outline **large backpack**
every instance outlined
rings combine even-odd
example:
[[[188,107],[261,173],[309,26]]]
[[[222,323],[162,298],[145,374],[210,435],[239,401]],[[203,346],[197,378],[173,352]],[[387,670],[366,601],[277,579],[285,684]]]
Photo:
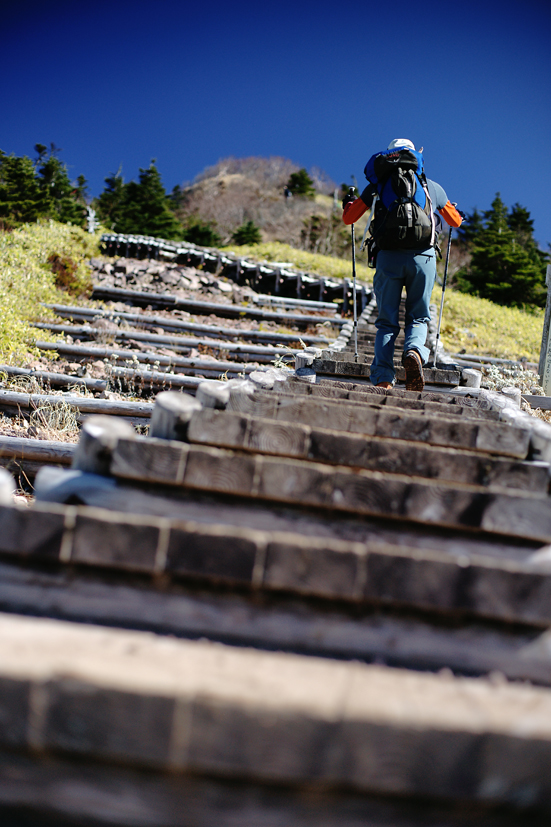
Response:
[[[413,249],[418,250],[426,249],[435,245],[435,220],[433,215],[431,201],[424,172],[422,155],[418,151],[403,148],[383,151],[371,157],[364,170],[367,180],[376,187],[378,196],[370,229],[371,236],[377,248],[383,250]]]

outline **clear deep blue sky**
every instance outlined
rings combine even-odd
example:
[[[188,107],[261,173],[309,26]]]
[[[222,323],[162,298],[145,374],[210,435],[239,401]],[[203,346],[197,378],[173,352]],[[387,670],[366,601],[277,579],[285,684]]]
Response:
[[[545,249],[551,241],[550,155],[551,121],[551,3],[547,0],[401,3],[294,0],[234,0],[230,3],[153,0],[49,0],[2,0],[1,9],[2,50],[0,54],[2,115],[0,149],[32,156],[34,143],[56,143],[72,177],[85,174],[93,196],[102,190],[104,177],[121,167],[127,181],[155,157],[166,188],[191,180],[205,167],[226,156],[282,155],[307,168],[317,164],[339,183],[355,176],[361,186],[366,159],[396,137],[405,137],[424,147],[426,170],[463,209],[487,209],[498,190],[508,207],[517,201],[531,211],[537,238]]]

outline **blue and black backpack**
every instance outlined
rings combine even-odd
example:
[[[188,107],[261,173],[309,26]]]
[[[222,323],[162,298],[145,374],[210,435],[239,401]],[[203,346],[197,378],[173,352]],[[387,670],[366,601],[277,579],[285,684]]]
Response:
[[[387,150],[372,156],[364,169],[367,180],[377,188],[377,199],[370,231],[374,243],[378,249],[385,250],[411,249],[416,251],[435,246],[435,222],[423,164],[423,158],[420,152],[404,148]]]

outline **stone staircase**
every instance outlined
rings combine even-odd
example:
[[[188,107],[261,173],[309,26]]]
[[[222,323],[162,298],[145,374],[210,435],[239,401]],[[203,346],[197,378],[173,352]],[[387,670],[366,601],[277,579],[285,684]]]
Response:
[[[528,419],[499,395],[465,387],[449,393],[375,389],[364,383],[320,379],[315,385],[271,370],[245,380],[200,383],[195,397],[174,391],[157,396],[149,437],[138,437],[129,424],[106,416],[86,419],[71,470],[44,468],[36,478],[37,503],[29,508],[0,506],[0,716],[0,806],[29,810],[38,826],[51,816],[60,824],[250,825],[267,824],[357,827],[361,824],[440,827],[545,824],[551,811],[551,785],[546,765],[551,756],[550,575],[551,512],[549,494],[550,426]]]

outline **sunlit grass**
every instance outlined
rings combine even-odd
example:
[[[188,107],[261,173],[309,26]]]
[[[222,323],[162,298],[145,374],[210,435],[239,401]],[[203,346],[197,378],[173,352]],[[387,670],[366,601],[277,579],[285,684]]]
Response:
[[[91,286],[90,266],[86,263],[90,256],[99,254],[99,234],[90,234],[76,227],[51,221],[28,224],[12,232],[0,232],[0,361],[5,364],[19,364],[28,352],[36,335],[29,322],[48,314],[41,306],[42,302],[66,302],[68,292],[72,297],[86,294]],[[56,275],[52,270],[53,257],[63,265]],[[59,282],[65,286],[64,290],[58,289]]]
[[[541,343],[544,311],[540,309],[529,311],[501,306],[484,299],[479,298],[447,288],[445,294],[444,307],[441,331],[442,342],[446,350],[453,353],[463,350],[467,353],[485,355],[516,360],[525,358],[532,362],[538,362]],[[431,300],[440,307],[441,289],[436,287]]]

